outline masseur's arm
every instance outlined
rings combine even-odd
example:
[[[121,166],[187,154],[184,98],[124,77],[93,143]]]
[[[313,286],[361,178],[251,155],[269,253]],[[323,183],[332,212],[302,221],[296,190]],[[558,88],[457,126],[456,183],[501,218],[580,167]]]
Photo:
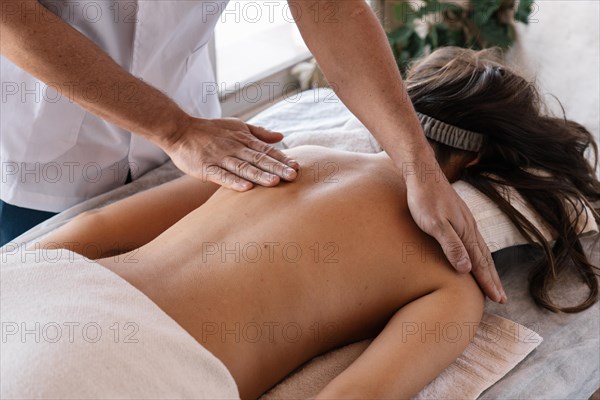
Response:
[[[186,175],[178,179],[136,194],[101,208],[82,213],[69,222],[29,247],[34,248],[65,248],[92,259],[97,259],[127,252],[147,244],[169,228],[186,215],[199,207],[211,197],[219,187],[216,183],[204,182]]]
[[[267,186],[277,185],[280,179],[293,180],[296,176],[295,168],[297,164],[264,142],[274,143],[282,139],[282,135],[232,119],[216,119],[210,120],[192,117],[179,108],[177,104],[164,94],[130,74],[90,40],[34,0],[0,0],[0,53],[18,66],[43,81],[56,85],[82,107],[102,118],[125,129],[138,134],[152,141],[164,149],[178,167],[189,175],[222,184],[237,190],[247,190],[252,186],[249,181]],[[85,97],[85,90],[91,87],[98,91],[99,97],[91,100]],[[125,92],[115,96],[115,88],[122,88]],[[127,94],[134,92],[133,98]]]
[[[460,272],[472,271],[483,290],[494,301],[506,300],[503,290],[489,251],[477,229],[474,219],[466,205],[449,184],[436,161],[432,150],[429,146],[408,96],[385,34],[375,15],[364,0],[288,0],[302,36],[315,57],[332,87],[344,103],[364,124],[373,134],[404,175],[408,191],[408,203],[412,216],[420,228],[438,241],[452,265]]]

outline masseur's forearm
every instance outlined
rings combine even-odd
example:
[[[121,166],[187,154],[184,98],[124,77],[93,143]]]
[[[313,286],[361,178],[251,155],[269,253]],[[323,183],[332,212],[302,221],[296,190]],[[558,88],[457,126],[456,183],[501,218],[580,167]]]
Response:
[[[329,82],[345,105],[357,116],[374,135],[388,154],[396,163],[434,160],[408,96],[385,34],[376,16],[364,0],[288,0],[292,11],[305,41],[315,57]]]
[[[107,54],[87,38],[34,0],[17,1],[13,0],[0,0],[2,12],[0,20],[0,50],[1,54],[23,69],[42,81],[59,87],[64,95],[69,95],[71,99],[87,110],[110,122],[155,141],[160,142],[176,132],[180,124],[186,124],[187,114],[170,99],[159,91],[128,73]],[[12,12],[14,9],[27,12]]]

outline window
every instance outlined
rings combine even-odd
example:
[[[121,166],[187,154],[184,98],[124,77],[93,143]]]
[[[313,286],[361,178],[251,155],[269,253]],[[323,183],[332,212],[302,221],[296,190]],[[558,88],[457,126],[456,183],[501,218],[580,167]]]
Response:
[[[215,38],[217,69],[217,75],[219,82],[234,83],[252,82],[261,79],[272,70],[288,66],[295,61],[304,59],[310,55],[293,20],[287,1],[264,1],[232,0],[224,11],[215,31]]]
[[[216,27],[213,51],[213,56],[224,116],[250,116],[249,111],[255,112],[273,103],[290,92],[291,85],[297,85],[297,79],[291,74],[291,70],[295,65],[312,57],[301,36],[293,19],[287,0],[231,0],[223,12]],[[377,10],[383,0],[365,0]]]
[[[286,0],[231,0],[223,12],[215,30],[215,49],[216,73],[225,115],[238,115],[267,101],[272,102],[281,95],[282,88],[293,79],[288,71],[294,66],[312,56],[303,41],[291,14]],[[246,90],[250,92],[240,94]],[[262,95],[256,91],[263,91]]]

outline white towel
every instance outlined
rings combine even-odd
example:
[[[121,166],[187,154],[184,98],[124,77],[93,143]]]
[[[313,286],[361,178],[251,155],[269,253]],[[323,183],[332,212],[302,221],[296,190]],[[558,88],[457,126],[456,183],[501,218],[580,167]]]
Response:
[[[226,367],[147,297],[120,277],[96,263],[66,250],[27,252],[21,250],[0,254],[2,265],[0,269],[0,317],[2,328],[0,355],[0,399],[239,399],[237,387]],[[139,267],[133,262],[131,268]]]
[[[472,341],[461,355],[437,377],[427,385],[415,396],[414,400],[437,399],[476,399],[481,393],[503,377],[541,343],[543,339],[535,332],[517,323],[496,315],[485,313]],[[356,359],[360,356],[370,343],[370,340],[364,340],[335,350],[314,359],[296,371],[262,397],[261,400],[287,400],[312,398]]]
[[[286,148],[291,148],[303,145],[316,145],[334,149],[350,151],[362,153],[376,153],[382,151],[381,146],[360,121],[356,118],[352,117],[340,128],[315,131],[302,131],[293,133],[285,137],[282,144]]]

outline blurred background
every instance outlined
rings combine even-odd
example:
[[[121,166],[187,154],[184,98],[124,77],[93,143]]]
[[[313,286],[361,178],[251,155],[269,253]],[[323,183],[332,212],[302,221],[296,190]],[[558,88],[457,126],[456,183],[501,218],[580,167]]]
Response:
[[[559,99],[568,117],[584,125],[600,140],[600,2],[596,0],[422,0],[366,0],[376,12],[386,31],[399,67],[403,72],[410,60],[427,54],[438,47],[451,45],[478,49],[495,46],[505,49],[506,61],[519,68],[524,75],[538,84],[550,111],[558,115],[562,112]],[[293,20],[287,1],[265,1],[231,0],[217,27],[213,49],[213,61],[216,67],[224,115],[247,118],[287,96],[295,96],[300,90],[327,85],[303,42]],[[334,3],[325,2],[313,12],[321,18],[335,18]]]

